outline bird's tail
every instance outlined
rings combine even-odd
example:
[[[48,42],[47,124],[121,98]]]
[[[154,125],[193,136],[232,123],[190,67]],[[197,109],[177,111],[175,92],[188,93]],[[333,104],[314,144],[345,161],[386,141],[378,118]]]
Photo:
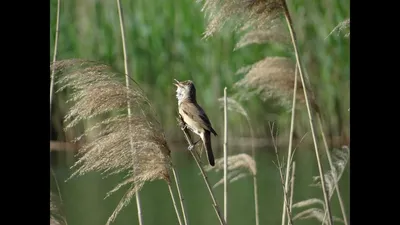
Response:
[[[214,166],[215,164],[214,157],[211,145],[211,135],[210,131],[206,130],[204,134],[204,137],[203,142],[205,150],[206,150],[208,159],[211,166]]]

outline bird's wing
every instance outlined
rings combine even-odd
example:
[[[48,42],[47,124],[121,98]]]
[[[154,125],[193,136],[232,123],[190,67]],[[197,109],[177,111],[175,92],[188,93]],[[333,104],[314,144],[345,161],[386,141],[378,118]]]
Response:
[[[197,104],[193,103],[186,102],[181,104],[181,110],[188,116],[194,120],[199,122],[203,129],[209,130],[211,132],[215,135],[218,135],[212,127],[209,119],[203,109]]]

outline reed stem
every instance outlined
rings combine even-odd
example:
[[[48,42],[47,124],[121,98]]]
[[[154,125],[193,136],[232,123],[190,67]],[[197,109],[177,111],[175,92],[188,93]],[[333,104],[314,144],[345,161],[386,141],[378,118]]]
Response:
[[[182,222],[180,214],[178,209],[177,206],[173,192],[170,182],[167,182],[168,187],[172,201],[176,214],[178,219],[179,225],[182,225]]]
[[[53,57],[53,64],[56,62],[58,45],[59,32],[59,28],[60,18],[59,20],[60,14],[61,0],[58,0],[57,3],[56,30],[55,35],[55,39]],[[55,67],[53,66],[51,74],[50,93],[50,117],[51,115],[52,109],[53,91],[54,87],[54,83]]]
[[[227,89],[225,86],[224,91],[224,142],[223,146],[224,156],[224,175],[223,173],[224,179],[224,219],[226,223],[227,221],[228,205],[227,200],[228,202],[228,190],[227,185],[228,187],[227,174],[227,149],[227,144],[228,140],[227,134],[228,130],[227,117],[227,110],[228,112],[227,105]]]
[[[123,21],[122,8],[120,0],[116,0],[117,4],[119,19],[121,33],[122,43],[124,62],[125,78],[127,90],[128,91],[130,87],[129,80],[130,75],[129,74],[128,65],[128,61],[126,47],[125,34],[124,25]],[[141,207],[141,205],[140,194],[138,190],[135,195],[137,208],[139,225],[143,225],[143,219]],[[128,108],[128,117],[131,118],[131,107],[129,99],[127,102]],[[134,149],[133,146],[132,137],[130,140],[130,145],[132,150]],[[129,122],[129,130],[131,130],[131,126]],[[135,165],[134,161],[132,165]]]
[[[292,164],[292,168],[291,181],[290,194],[289,205],[289,209],[293,210],[292,209],[293,202],[294,188],[295,172],[296,165],[295,160]],[[290,225],[290,221],[288,221],[287,225]]]
[[[178,176],[174,167],[172,167],[172,170],[178,193],[178,194],[180,201],[181,208],[185,225],[189,225],[188,217],[187,214],[184,202],[184,198],[181,189],[180,190],[179,180]]]
[[[333,225],[333,221],[331,211],[330,202],[328,197],[328,193],[326,191],[324,175],[322,164],[319,155],[317,140],[316,135],[314,130],[315,125],[314,124],[313,116],[310,105],[308,91],[308,85],[306,85],[306,81],[303,75],[301,63],[300,61],[298,49],[296,41],[296,37],[292,23],[291,17],[286,3],[286,0],[282,0],[282,3],[285,16],[287,22],[292,43],[294,48],[296,59],[297,66],[299,70],[299,74],[301,79],[302,84],[305,98],[306,106],[309,119],[310,125],[314,146],[317,163],[319,172],[321,178],[322,190],[330,224]]]
[[[259,214],[258,195],[258,191],[257,180],[257,176],[255,173],[253,176],[253,186],[254,198],[255,216],[256,225],[259,225]],[[246,119],[250,129],[250,134],[252,138],[251,142],[252,154],[253,159],[256,160],[256,157],[254,143],[254,132],[250,122],[249,118],[246,117]]]
[[[295,75],[294,84],[293,96],[291,120],[290,129],[289,143],[288,150],[286,169],[285,179],[285,183],[284,186],[285,192],[288,192],[289,180],[290,168],[291,166],[292,152],[293,137],[294,129],[296,103],[297,85],[297,66],[296,64],[295,72],[294,77]],[[285,225],[287,202],[285,200],[283,204],[282,219],[282,225]]]

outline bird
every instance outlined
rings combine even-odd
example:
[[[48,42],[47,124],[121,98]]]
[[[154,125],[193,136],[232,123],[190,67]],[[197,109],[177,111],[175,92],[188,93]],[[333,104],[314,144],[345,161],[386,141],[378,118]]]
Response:
[[[177,87],[176,92],[176,96],[178,103],[179,114],[184,122],[186,127],[194,133],[200,136],[200,139],[193,144],[188,147],[189,150],[192,150],[194,146],[201,140],[205,149],[207,153],[207,157],[210,165],[213,166],[215,165],[214,157],[211,145],[211,132],[217,137],[217,132],[213,128],[209,119],[202,107],[197,103],[196,96],[196,89],[193,81],[189,80],[184,81],[180,82],[174,78],[175,82],[174,85]]]

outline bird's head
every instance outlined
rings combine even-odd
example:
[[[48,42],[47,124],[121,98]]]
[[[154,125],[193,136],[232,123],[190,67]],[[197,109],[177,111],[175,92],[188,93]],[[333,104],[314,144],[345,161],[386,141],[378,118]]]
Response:
[[[176,92],[176,96],[178,100],[178,103],[182,102],[182,101],[187,99],[192,101],[196,101],[196,90],[194,84],[191,80],[188,80],[180,82],[179,81],[175,79],[175,81],[174,85],[177,87]]]

